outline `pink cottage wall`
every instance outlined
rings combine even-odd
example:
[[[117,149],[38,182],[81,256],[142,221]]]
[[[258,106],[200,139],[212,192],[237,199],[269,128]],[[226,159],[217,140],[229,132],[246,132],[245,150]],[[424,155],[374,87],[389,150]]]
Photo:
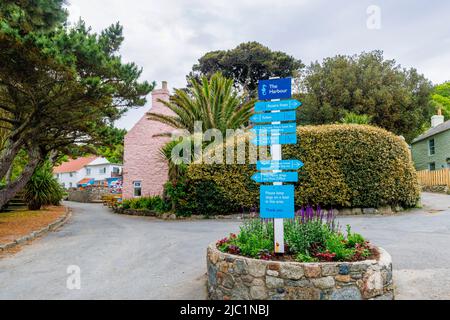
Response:
[[[167,164],[161,157],[159,153],[160,148],[171,139],[168,137],[152,137],[156,134],[160,134],[166,132],[172,132],[173,128],[155,121],[149,121],[145,114],[133,128],[129,131],[125,137],[124,146],[123,196],[125,199],[134,197],[133,181],[141,181],[142,191],[143,196],[162,194],[164,185],[168,178],[168,168]],[[172,114],[172,111],[163,105],[158,99],[168,101],[170,95],[167,87],[167,83],[164,81],[162,89],[153,90],[152,95],[152,107],[150,111],[165,114]]]

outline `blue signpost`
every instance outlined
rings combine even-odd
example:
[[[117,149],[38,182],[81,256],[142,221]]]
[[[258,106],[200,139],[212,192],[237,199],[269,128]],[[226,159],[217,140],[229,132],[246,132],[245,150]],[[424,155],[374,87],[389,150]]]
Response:
[[[304,165],[302,161],[298,160],[281,160],[277,161],[269,160],[265,160],[261,161],[257,161],[257,170],[262,171],[284,170],[297,170],[303,167]]]
[[[262,125],[253,127],[250,131],[259,135],[270,135],[286,133],[295,133],[296,131],[296,123],[280,123],[282,124],[275,125],[269,124],[271,125]]]
[[[260,195],[260,214],[261,218],[268,218],[283,219],[294,218],[293,208],[294,206],[294,185],[268,186],[261,186]]]
[[[280,145],[297,144],[297,136],[294,132],[294,134],[278,135],[271,135],[269,136],[259,135],[255,138],[252,141],[252,143],[258,146],[265,146],[278,144]]]
[[[302,103],[296,100],[283,100],[281,101],[257,102],[255,105],[254,111],[257,112],[267,112],[271,111],[288,110],[292,110],[296,109],[302,105]]]
[[[260,80],[258,86],[258,95],[260,100],[290,99],[292,95],[292,82],[291,78],[277,78],[279,79]]]
[[[298,160],[282,160],[282,153],[281,146],[287,144],[297,144],[296,125],[296,109],[301,106],[301,102],[294,100],[281,100],[292,98],[292,78],[272,79],[259,81],[258,88],[258,93],[260,101],[255,104],[255,112],[261,112],[251,116],[250,121],[256,123],[272,123],[264,125],[255,126],[251,131],[257,135],[251,142],[259,146],[271,146],[272,161],[258,161],[257,170],[263,171],[252,176],[253,180],[260,183],[273,183],[273,185],[261,185],[260,190],[260,218],[274,218],[274,243],[275,253],[284,253],[284,226],[283,219],[295,217],[294,185],[283,185],[284,182],[298,182],[298,171],[304,164]],[[284,172],[282,170],[293,170]]]
[[[250,121],[253,122],[258,123],[273,122],[292,121],[296,121],[296,112],[294,111],[288,111],[288,112],[266,113],[264,113],[256,114],[250,117]]]
[[[256,173],[252,176],[252,180],[259,183],[263,183],[284,182],[298,182],[298,172],[263,172],[261,173]]]

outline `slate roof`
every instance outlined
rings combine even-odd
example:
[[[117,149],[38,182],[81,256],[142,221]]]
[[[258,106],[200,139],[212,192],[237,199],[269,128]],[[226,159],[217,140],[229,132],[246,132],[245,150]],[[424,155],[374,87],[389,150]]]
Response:
[[[445,131],[450,130],[450,120],[447,121],[435,127],[430,129],[426,132],[418,137],[412,141],[412,144],[419,142],[435,135],[441,133]]]

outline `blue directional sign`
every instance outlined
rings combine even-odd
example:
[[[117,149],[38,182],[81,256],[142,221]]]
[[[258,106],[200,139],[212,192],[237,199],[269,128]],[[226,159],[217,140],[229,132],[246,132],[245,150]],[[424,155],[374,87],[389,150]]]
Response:
[[[295,133],[296,131],[296,123],[292,122],[294,123],[285,123],[273,125],[272,124],[268,125],[262,125],[253,127],[250,131],[256,134],[261,135],[269,135],[287,133]]]
[[[282,145],[297,144],[297,135],[295,134],[288,134],[284,135],[260,135],[250,141],[257,146],[266,146],[271,145],[278,144]]]
[[[255,112],[264,112],[280,110],[290,110],[297,109],[300,105],[301,107],[302,103],[296,100],[285,100],[281,101],[277,101],[259,102],[256,103],[254,108]]]
[[[258,161],[257,164],[257,170],[262,171],[284,170],[297,170],[303,167],[304,165],[302,161],[298,160],[264,160],[262,161]]]
[[[275,173],[269,172],[256,173],[252,176],[252,180],[253,180],[258,183],[263,183],[284,182],[298,182],[298,173],[296,172],[291,171],[289,172],[279,172]]]
[[[288,111],[288,112],[266,113],[256,114],[251,117],[250,116],[250,121],[256,123],[274,122],[291,121],[295,121],[296,119],[296,112],[294,111]]]
[[[279,79],[260,80],[258,84],[258,92],[259,100],[285,99],[291,98],[292,94],[292,82],[291,78],[283,78]]]
[[[272,218],[279,219],[283,218],[290,219],[294,218],[295,214],[294,207],[294,185],[285,185],[281,186],[260,186],[260,218]]]

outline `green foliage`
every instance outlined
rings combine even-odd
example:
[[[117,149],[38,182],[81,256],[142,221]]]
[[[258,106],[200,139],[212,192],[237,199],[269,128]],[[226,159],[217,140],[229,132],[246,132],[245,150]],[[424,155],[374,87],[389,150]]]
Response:
[[[287,244],[291,251],[298,253],[306,254],[310,254],[309,249],[315,244],[324,243],[325,239],[328,234],[329,230],[328,226],[324,224],[319,220],[311,221],[307,223],[299,223],[295,220],[288,220],[285,224],[285,240]]]
[[[54,177],[52,171],[52,167],[50,163],[46,162],[36,170],[24,189],[24,198],[30,210],[38,210],[45,205],[58,205],[62,199],[64,194],[63,190],[56,179]]]
[[[192,71],[188,76],[188,81],[193,78],[197,79],[203,76],[210,76],[217,72],[221,72],[224,76],[233,80],[235,87],[242,90],[246,96],[254,98],[257,96],[258,81],[261,79],[267,79],[270,77],[297,77],[300,71],[304,66],[301,61],[280,51],[273,51],[257,42],[248,42],[238,45],[235,49],[208,52],[198,60],[198,64],[194,65]]]
[[[370,124],[372,117],[367,115],[360,115],[353,112],[345,112],[345,116],[341,119],[341,123],[348,124]]]
[[[435,86],[432,93],[431,100],[432,98],[432,103],[435,107],[437,109],[441,108],[442,112],[445,117],[446,120],[450,120],[450,82],[445,82],[445,83]]]
[[[167,212],[170,210],[170,205],[166,202],[159,196],[153,196],[149,197],[144,197],[132,199],[127,199],[123,200],[122,205],[122,209],[144,210],[148,210],[153,211],[160,213]]]
[[[299,170],[299,181],[296,185],[295,191],[296,205],[299,206],[311,204],[337,208],[344,207],[376,207],[391,206],[414,207],[419,200],[420,192],[416,172],[411,161],[409,149],[405,141],[384,129],[363,125],[342,125],[306,126],[297,128],[298,145],[283,146],[283,157],[287,159],[300,159],[306,165]],[[238,208],[250,209],[259,206],[259,185],[252,181],[251,177],[256,171],[255,165],[222,164],[214,165],[196,163],[189,166],[186,178],[190,188],[197,189],[207,185],[215,191],[221,203],[225,203],[229,209]],[[225,152],[224,145],[218,145],[216,152]]]
[[[165,184],[165,195],[172,204],[172,208],[175,213],[180,216],[203,215],[207,216],[223,214],[228,214],[234,212],[239,208],[234,205],[229,203],[214,183],[205,180],[205,183],[193,185],[184,178],[174,181],[170,181]]]
[[[35,1],[22,0],[0,4],[0,109],[5,116],[0,119],[2,145],[0,152],[0,180],[4,179],[15,158],[22,150],[26,151],[29,160],[18,179],[5,187],[0,193],[0,206],[24,186],[38,164],[48,157],[59,153],[68,154],[102,144],[109,125],[130,108],[145,105],[147,95],[155,85],[139,79],[143,70],[133,63],[124,63],[118,51],[123,41],[122,27],[115,23],[97,35],[82,20],[70,27],[65,24],[66,13],[62,6],[64,1],[39,0]]]
[[[386,129],[398,135],[403,135],[409,142],[420,134],[433,113],[433,107],[430,103],[431,83],[414,69],[403,69],[393,60],[385,60],[380,50],[353,56],[345,56],[339,55],[332,58],[325,58],[321,64],[317,62],[310,65],[307,69],[303,81],[306,93],[302,108],[299,109],[299,119],[302,124],[323,124],[339,122],[347,111],[371,116],[371,123]]]
[[[102,145],[98,147],[96,153],[104,157],[112,163],[120,164],[123,163],[124,147],[124,140],[127,130],[123,129],[116,128],[112,126],[104,127],[101,134],[104,138],[102,140]]]
[[[174,128],[187,130],[189,134],[194,134],[194,126],[196,121],[202,121],[202,133],[209,129],[218,129],[224,135],[227,129],[236,129],[247,125],[251,115],[254,102],[253,100],[243,103],[241,99],[233,88],[233,81],[224,77],[219,73],[215,73],[209,79],[205,76],[199,81],[192,79],[190,88],[186,90],[179,89],[175,90],[175,95],[171,96],[170,101],[160,101],[176,114],[174,116],[166,115],[149,112],[147,115],[150,120],[158,121],[168,125]]]
[[[317,216],[316,218],[307,220],[296,219],[288,220],[284,227],[286,246],[286,254],[293,256],[297,261],[304,262],[329,261],[352,261],[363,260],[370,256],[371,252],[368,242],[360,235],[355,233],[351,233],[349,225],[347,228],[347,237],[342,234],[339,230],[333,228],[334,223],[324,222]],[[224,252],[262,259],[271,259],[274,255],[273,249],[274,245],[273,222],[265,222],[261,219],[254,219],[245,222],[241,227],[240,231],[237,235],[233,234],[217,242],[218,249]]]

